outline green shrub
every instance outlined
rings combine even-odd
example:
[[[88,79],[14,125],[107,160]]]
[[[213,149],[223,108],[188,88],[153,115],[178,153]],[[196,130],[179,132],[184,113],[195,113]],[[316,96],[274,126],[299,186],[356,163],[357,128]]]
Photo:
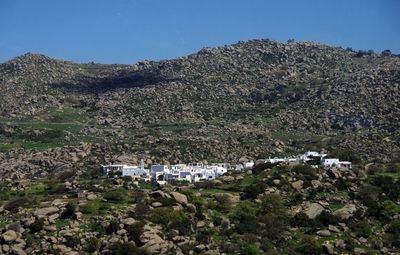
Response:
[[[145,255],[149,253],[145,250],[137,247],[131,243],[125,243],[117,242],[115,243],[114,243],[108,247],[108,250],[110,250],[111,255]]]
[[[312,236],[304,236],[306,237],[302,238],[296,248],[296,250],[302,254],[313,255],[323,254],[323,250],[321,244]]]
[[[66,241],[65,243],[67,247],[74,248],[78,247],[81,243],[81,241],[80,237],[76,235],[71,235],[73,236],[65,236]]]
[[[149,216],[150,212],[150,206],[143,202],[140,202],[136,204],[135,217],[138,218],[147,218]]]
[[[72,218],[74,215],[77,209],[77,208],[76,204],[70,203],[69,202],[66,206],[66,208],[62,213],[60,217],[62,219]]]
[[[248,233],[253,233],[256,228],[257,230],[258,224],[258,220],[257,218],[258,210],[257,206],[253,203],[249,201],[241,201],[236,207],[231,217],[235,222],[236,224],[236,230],[239,234]]]
[[[120,229],[118,220],[114,219],[112,219],[109,223],[107,227],[106,228],[106,232],[107,234],[111,234],[115,233]]]
[[[179,231],[182,235],[189,234],[191,229],[192,224],[188,216],[183,210],[176,211],[172,208],[164,207],[162,208],[155,208],[152,212],[150,216],[150,221],[163,226],[164,229],[168,231],[168,230],[175,229]]]
[[[129,236],[130,240],[134,241],[137,246],[139,246],[142,244],[140,240],[140,237],[143,233],[144,222],[137,222],[137,223],[130,225],[129,225],[126,227],[128,238]]]
[[[90,231],[93,232],[98,232],[98,236],[96,237],[99,237],[106,234],[106,229],[102,224],[98,224],[100,223],[96,221],[95,222],[91,222],[88,226]]]
[[[310,219],[309,218],[304,212],[299,212],[290,219],[291,226],[296,227],[309,227],[314,225],[314,221]]]
[[[386,195],[386,196],[395,201],[399,200],[400,194],[400,181],[396,181],[392,176],[382,175],[377,175],[379,176],[375,176],[372,183],[376,186],[382,189],[382,190]]]
[[[396,220],[395,220],[387,227],[386,232],[390,234],[389,238],[393,246],[400,248],[400,220],[398,219]]]
[[[282,218],[286,218],[287,214],[287,211],[283,203],[283,201],[280,195],[278,194],[266,194],[262,196],[261,197],[261,212],[264,213],[272,213],[278,215]]]
[[[292,194],[289,199],[287,203],[287,206],[295,206],[301,204],[303,201],[303,196],[300,192],[296,192]]]
[[[381,207],[380,213],[381,217],[382,217],[387,220],[390,220],[396,215],[400,212],[400,208],[397,204],[390,200],[384,200],[380,205],[380,209]]]
[[[85,204],[81,205],[79,209],[80,209],[80,213],[81,212],[84,214],[92,214],[96,213],[99,209],[99,205],[100,206],[98,201],[90,201]]]
[[[324,210],[316,217],[315,221],[321,226],[335,225],[339,223],[339,218],[331,213],[327,211]]]
[[[292,171],[297,174],[298,179],[301,179],[305,181],[310,181],[318,178],[317,171],[316,169],[309,165],[297,165],[293,167]]]
[[[15,213],[19,211],[19,208],[24,208],[29,206],[30,205],[34,204],[34,200],[35,199],[24,196],[22,197],[17,197],[5,204],[4,209],[5,209],[13,213]]]
[[[265,189],[267,188],[266,184],[262,182],[258,182],[258,183],[250,185],[244,188],[242,196],[242,199],[253,199],[257,198],[260,194],[264,193]]]
[[[400,173],[400,164],[398,163],[393,162],[386,164],[386,166],[385,167],[387,172],[392,173]]]
[[[353,221],[349,221],[348,224],[349,227],[357,236],[362,237],[368,238],[372,234],[372,230],[367,220],[362,220],[358,222]]]
[[[127,191],[124,189],[116,189],[104,193],[103,196],[106,199],[111,201],[118,202],[124,201],[127,197]]]
[[[216,194],[215,197],[217,204],[216,208],[218,211],[226,213],[227,212],[231,209],[233,205],[231,201],[231,197],[229,194],[225,194],[224,193],[220,194]]]
[[[377,215],[379,212],[379,208],[378,201],[382,192],[382,190],[378,187],[371,185],[365,185],[360,188],[360,189],[357,196],[356,197],[361,200],[361,201],[364,205],[368,207],[368,211],[370,215]]]
[[[38,232],[42,230],[44,226],[44,222],[43,219],[38,219],[30,225],[29,226],[30,231],[33,233],[34,233]]]
[[[100,247],[100,242],[96,237],[92,237],[87,240],[85,249],[84,250],[89,253],[93,253],[99,251]]]
[[[267,213],[259,218],[258,220],[261,224],[262,225],[253,230],[254,231],[255,230],[262,238],[266,238],[272,241],[279,241],[283,238],[284,234],[287,229],[287,223],[282,215],[271,213]]]
[[[257,245],[253,244],[246,244],[241,254],[246,255],[257,255],[261,254],[258,249]]]

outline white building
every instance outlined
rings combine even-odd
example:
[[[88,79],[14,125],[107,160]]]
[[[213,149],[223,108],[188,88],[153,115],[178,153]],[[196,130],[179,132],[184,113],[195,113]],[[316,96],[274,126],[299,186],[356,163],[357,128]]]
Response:
[[[165,173],[169,173],[169,169],[168,165],[152,165],[151,168],[150,173],[153,174],[162,172]]]
[[[327,167],[338,166],[340,161],[338,158],[325,158],[321,159],[321,165],[325,167]]]
[[[137,166],[123,166],[122,171],[122,176],[127,176],[136,177],[147,176],[148,174],[148,170],[145,169]]]
[[[112,165],[110,164],[108,165],[101,165],[100,170],[102,174],[107,174],[112,173],[116,174],[121,173],[122,175],[122,170],[125,165],[119,164]]]
[[[352,168],[352,163],[348,161],[341,161],[337,158],[323,158],[321,161],[321,165],[325,167],[335,167],[345,169],[345,168],[349,169]]]
[[[253,168],[255,164],[254,161],[250,161],[246,162],[241,163],[243,164],[243,168],[245,169],[249,169]]]

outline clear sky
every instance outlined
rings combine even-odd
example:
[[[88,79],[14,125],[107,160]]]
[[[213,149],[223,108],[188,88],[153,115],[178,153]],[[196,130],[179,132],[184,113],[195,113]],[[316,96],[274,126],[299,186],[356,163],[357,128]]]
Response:
[[[83,62],[94,61],[100,63],[126,63],[131,64],[144,59],[155,60],[175,58],[195,52],[204,47],[225,45],[248,39],[267,38],[285,42],[291,38],[300,41],[315,41],[332,45],[357,49],[381,51],[388,48],[395,53],[400,54],[400,0],[179,0],[0,0],[0,63],[27,52],[42,53],[51,57]]]

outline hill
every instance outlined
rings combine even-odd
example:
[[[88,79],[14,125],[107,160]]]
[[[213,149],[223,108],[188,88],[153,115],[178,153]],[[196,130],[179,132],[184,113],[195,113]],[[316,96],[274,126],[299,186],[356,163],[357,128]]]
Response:
[[[149,161],[186,162],[202,160],[217,161],[236,161],[242,158],[262,158],[275,155],[289,155],[309,149],[316,150],[324,149],[332,154],[350,154],[367,161],[377,160],[386,161],[398,157],[400,145],[399,132],[400,115],[399,106],[400,60],[398,56],[386,53],[360,52],[309,42],[289,42],[285,44],[269,40],[252,40],[215,48],[205,48],[194,54],[173,60],[155,62],[143,61],[133,65],[103,65],[92,63],[82,64],[52,59],[45,56],[28,53],[0,65],[0,84],[1,140],[4,153],[24,153],[31,149],[61,149],[66,145],[75,147],[82,142],[101,147],[110,154],[98,160],[108,160],[117,155],[134,155],[132,160],[142,156]]]

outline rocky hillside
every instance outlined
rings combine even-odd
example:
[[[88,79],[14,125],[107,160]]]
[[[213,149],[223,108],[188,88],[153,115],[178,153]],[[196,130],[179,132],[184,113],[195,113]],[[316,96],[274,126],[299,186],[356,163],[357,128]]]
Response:
[[[196,53],[179,59],[156,62],[145,61],[132,65],[117,65],[81,64],[51,59],[43,55],[27,54],[0,65],[0,89],[1,135],[3,158],[10,154],[24,154],[28,150],[56,148],[68,145],[73,147],[82,142],[102,146],[114,156],[129,154],[152,161],[184,162],[200,160],[236,161],[242,158],[261,158],[276,155],[287,155],[310,149],[326,149],[330,154],[351,153],[364,160],[388,160],[398,157],[400,145],[400,113],[399,109],[400,57],[387,53],[360,52],[308,42],[290,42],[284,44],[268,40],[252,40],[222,47],[203,49]]]

